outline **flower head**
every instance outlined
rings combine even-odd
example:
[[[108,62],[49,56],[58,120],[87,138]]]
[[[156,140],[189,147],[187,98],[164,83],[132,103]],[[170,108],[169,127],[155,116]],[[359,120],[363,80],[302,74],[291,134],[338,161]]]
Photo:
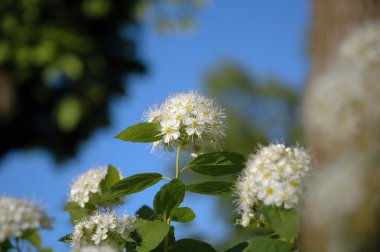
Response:
[[[198,152],[206,146],[212,145],[216,145],[220,139],[224,134],[223,122],[225,117],[224,111],[212,100],[200,95],[195,92],[181,93],[169,97],[164,103],[159,106],[154,106],[144,113],[144,120],[148,122],[160,123],[162,139],[153,144],[153,150],[162,147],[170,150],[174,146],[179,144],[187,150],[191,152]]]
[[[311,159],[307,152],[301,147],[293,148],[286,147],[282,144],[272,144],[260,149],[257,154],[252,154],[249,158],[246,167],[241,174],[236,184],[236,193],[238,197],[238,211],[243,215],[239,221],[242,226],[246,226],[256,217],[254,208],[259,203],[266,205],[271,205],[288,209],[294,208],[298,202],[298,196],[300,192],[300,186],[309,171],[311,164]]]
[[[0,199],[0,243],[10,237],[17,238],[21,237],[23,235],[24,231],[32,229],[49,228],[51,221],[44,212],[36,205],[31,203],[26,200],[18,199],[9,197],[1,196]]]
[[[91,200],[91,196],[97,194],[101,193],[100,183],[105,177],[107,173],[107,167],[98,167],[100,168],[91,169],[86,172],[78,177],[72,184],[68,200],[75,202],[83,208],[84,208],[86,203],[87,203]],[[120,172],[119,174],[120,178],[121,176]]]
[[[131,240],[130,234],[135,228],[135,218],[130,217],[129,215],[125,215],[119,219],[113,211],[108,211],[106,212],[98,212],[94,214],[87,219],[85,219],[78,223],[74,226],[74,230],[71,236],[71,243],[74,248],[79,248],[96,245],[103,246],[111,246],[114,248],[122,248],[126,242]]]

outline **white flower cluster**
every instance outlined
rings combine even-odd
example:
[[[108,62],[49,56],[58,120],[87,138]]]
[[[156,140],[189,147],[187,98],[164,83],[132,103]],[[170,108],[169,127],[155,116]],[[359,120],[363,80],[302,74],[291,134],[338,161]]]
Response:
[[[260,149],[257,154],[252,154],[249,158],[246,166],[239,178],[236,184],[236,188],[238,211],[243,215],[238,223],[245,227],[249,225],[250,221],[256,217],[255,206],[261,203],[278,207],[283,207],[287,209],[294,208],[298,202],[298,198],[302,182],[305,178],[309,171],[311,166],[311,158],[305,149],[301,148],[291,148],[287,147],[282,144],[272,144]]]
[[[89,202],[92,194],[100,193],[100,183],[105,177],[107,173],[107,167],[98,167],[100,168],[91,169],[77,178],[72,184],[70,192],[68,201],[72,201],[78,203],[81,207],[85,207],[85,204]]]
[[[356,29],[345,38],[340,46],[339,51],[339,56],[343,60],[352,62],[359,66],[361,64],[367,65],[371,64],[375,65],[379,67],[380,65],[380,22],[370,22]]]
[[[333,157],[347,150],[355,149],[366,151],[379,148],[380,138],[380,96],[380,24],[371,24],[353,32],[342,44],[341,48],[334,62],[331,63],[323,74],[314,80],[308,88],[304,106],[305,126],[310,142],[319,154],[324,157]]]
[[[154,106],[144,113],[144,120],[148,122],[155,122],[160,124],[161,130],[162,140],[158,141],[153,144],[153,150],[161,146],[170,150],[176,145],[180,145],[195,153],[199,152],[202,148],[208,145],[217,145],[220,138],[225,135],[224,130],[223,121],[225,117],[224,111],[212,100],[200,95],[194,91],[187,93],[180,93],[170,97],[160,106]]]
[[[130,233],[134,231],[135,227],[135,223],[136,219],[126,214],[122,218],[118,218],[114,211],[108,211],[106,212],[98,212],[90,216],[89,218],[77,223],[74,227],[74,230],[71,236],[71,243],[73,247],[79,249],[85,247],[96,245],[103,246],[110,246],[116,249],[116,250],[122,248],[126,242],[131,240]]]
[[[2,242],[8,238],[20,238],[23,234],[24,231],[32,229],[50,228],[50,221],[46,214],[37,206],[25,200],[2,196],[0,199],[0,242]]]

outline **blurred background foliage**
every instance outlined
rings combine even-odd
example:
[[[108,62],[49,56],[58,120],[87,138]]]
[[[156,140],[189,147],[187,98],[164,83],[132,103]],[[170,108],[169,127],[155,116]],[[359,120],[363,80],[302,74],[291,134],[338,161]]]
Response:
[[[270,140],[283,141],[287,143],[302,142],[299,113],[300,91],[293,89],[291,85],[275,77],[263,78],[256,77],[237,63],[230,61],[222,61],[206,73],[204,79],[204,84],[206,92],[217,99],[219,104],[226,109],[227,116],[227,130],[223,148],[236,151],[246,155],[252,152],[256,148],[258,144],[265,144]]]
[[[146,23],[156,31],[163,33],[171,33],[177,31],[186,31],[191,29],[196,26],[196,17],[200,12],[207,4],[207,0],[140,0],[136,6],[134,13],[137,19]]]
[[[136,45],[138,24],[133,11],[136,7],[137,1],[103,0],[86,0],[82,1],[70,0],[1,0],[0,5],[0,134],[2,141],[0,148],[0,156],[15,148],[23,148],[44,147],[60,162],[75,154],[79,143],[90,136],[95,129],[109,125],[109,105],[112,98],[125,94],[129,76],[133,73],[143,73],[145,68],[138,56]]]
[[[205,5],[203,0],[90,0],[79,1],[69,0],[22,0],[18,1],[2,0],[0,4],[0,74],[0,134],[2,141],[0,148],[0,158],[12,149],[30,149],[36,147],[41,147],[49,151],[58,163],[76,155],[78,144],[89,137],[95,129],[109,125],[109,106],[112,99],[117,96],[126,94],[129,75],[136,73],[144,73],[147,69],[138,56],[138,31],[143,23],[159,32],[168,32],[188,30],[194,26],[196,13]]]

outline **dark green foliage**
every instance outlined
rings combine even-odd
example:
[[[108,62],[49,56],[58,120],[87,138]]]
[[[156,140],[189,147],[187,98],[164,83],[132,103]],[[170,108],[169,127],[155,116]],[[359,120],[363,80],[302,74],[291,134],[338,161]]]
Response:
[[[193,160],[192,160],[188,166],[191,169],[196,172],[204,175],[219,176],[233,174],[241,171],[244,167],[245,159],[243,155],[236,153],[223,151],[225,152],[215,152],[202,154],[198,156]]]
[[[192,239],[182,239],[177,241],[169,248],[169,252],[216,252],[216,250],[210,245],[204,242],[198,240]]]
[[[167,242],[167,246],[171,247],[170,246],[175,243],[176,239],[174,234],[175,230],[173,226],[170,226],[169,233],[167,234],[167,238],[166,238],[153,250],[150,252],[160,252],[165,251],[165,242]]]
[[[142,173],[140,174],[136,174],[129,177],[123,179],[118,182],[111,187],[111,192],[110,194],[114,197],[122,197],[131,194],[139,192],[155,184],[161,180],[162,180],[162,175],[158,173]]]
[[[115,184],[120,181],[121,177],[119,172],[114,166],[110,165],[109,164],[107,171],[107,173],[104,179],[100,182],[100,186],[102,193],[104,193],[111,189],[111,187]]]
[[[9,240],[10,239],[6,239],[6,240],[0,243],[0,252],[5,252],[9,250],[13,247]]]
[[[228,194],[232,192],[233,187],[234,183],[229,181],[208,181],[204,182],[196,183],[186,186],[186,190],[195,193],[213,195],[219,195]]]
[[[243,252],[249,245],[249,243],[247,242],[244,242],[240,243],[225,251],[226,252]]]
[[[70,243],[71,239],[71,233],[67,234],[60,238],[58,241],[66,243]]]
[[[294,239],[297,237],[300,227],[300,222],[299,217],[297,213],[294,209],[289,210],[285,209],[281,209],[276,207],[270,206],[263,206],[262,209],[266,220],[274,231],[281,236],[287,239]]]
[[[78,144],[89,137],[94,130],[109,125],[109,104],[114,97],[125,94],[125,81],[131,74],[144,72],[144,68],[136,54],[136,40],[133,32],[138,26],[134,19],[133,13],[137,0],[122,1],[116,0],[58,0],[48,1],[36,0],[26,1],[0,0],[0,137],[2,141],[0,149],[0,156],[15,148],[24,148],[43,147],[53,155],[58,162],[76,154]]]
[[[166,222],[172,215],[177,209],[182,202],[184,198],[185,194],[185,185],[178,179],[173,179],[168,183],[161,187],[161,189],[157,193],[154,198],[153,204],[156,215],[162,216],[163,221]]]
[[[153,221],[150,221],[139,219],[137,223],[137,232],[138,234],[141,238],[141,243],[136,246],[136,251],[139,252],[147,252],[152,250],[158,246],[164,239],[168,233],[169,231],[169,225],[157,220]]]
[[[269,252],[290,252],[291,250],[292,245],[283,241],[272,239],[268,237],[255,237],[249,241],[249,246],[244,250],[242,251],[247,252],[264,252],[262,251]]]
[[[187,207],[179,207],[181,208],[177,208],[172,215],[172,216],[171,220],[177,222],[187,222],[192,221],[195,217],[195,215],[192,209]]]
[[[136,213],[136,216],[139,216],[137,217],[145,220],[148,220],[154,217],[154,210],[148,206],[147,205],[143,205],[141,208],[140,207]]]

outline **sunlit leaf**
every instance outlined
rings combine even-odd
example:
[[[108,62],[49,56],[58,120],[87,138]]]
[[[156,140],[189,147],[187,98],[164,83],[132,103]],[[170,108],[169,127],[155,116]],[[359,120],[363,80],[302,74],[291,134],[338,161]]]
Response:
[[[129,142],[146,142],[144,143],[154,142],[159,140],[162,139],[160,128],[160,125],[157,123],[141,123],[134,125],[127,128],[114,137],[118,139]]]

